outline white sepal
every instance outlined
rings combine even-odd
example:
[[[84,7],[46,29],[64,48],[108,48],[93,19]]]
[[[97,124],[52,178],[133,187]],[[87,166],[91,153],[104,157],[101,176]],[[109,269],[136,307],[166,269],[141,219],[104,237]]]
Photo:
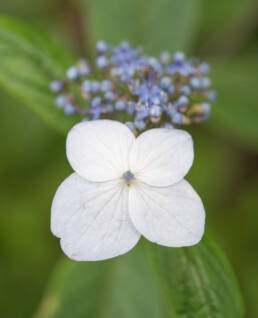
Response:
[[[54,234],[61,238],[61,245],[63,250],[70,258],[80,261],[91,261],[102,260],[110,258],[126,253],[135,246],[139,239],[140,235],[135,228],[132,223],[128,213],[128,188],[125,184],[121,184],[121,180],[99,183],[91,182],[87,181],[74,173],[63,182],[58,189],[54,198],[51,211],[51,229]]]
[[[141,182],[134,182],[130,188],[129,195],[129,212],[134,225],[139,232],[149,240],[165,246],[174,247],[180,247],[193,245],[198,243],[201,239],[204,233],[205,211],[201,199],[195,191],[187,181],[183,180],[173,186],[165,187],[155,187],[147,185]]]
[[[135,140],[134,136],[127,126],[119,122],[110,120],[96,120],[91,122],[83,122],[76,125],[72,128],[68,134],[66,146],[67,153],[67,157],[73,169],[81,176],[90,181],[102,182],[116,179],[121,177],[124,172],[128,170],[128,159],[130,150]]]
[[[174,184],[183,179],[189,170],[193,162],[194,153],[193,150],[193,143],[191,135],[185,131],[174,129],[157,128],[146,131],[139,136],[133,146],[130,156],[130,169],[134,174],[137,179],[154,186],[166,186]]]

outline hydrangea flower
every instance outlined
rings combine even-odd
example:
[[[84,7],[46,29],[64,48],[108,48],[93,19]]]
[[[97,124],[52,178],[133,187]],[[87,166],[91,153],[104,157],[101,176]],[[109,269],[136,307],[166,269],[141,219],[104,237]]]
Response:
[[[120,122],[109,120],[94,120],[80,123],[74,126],[68,134],[66,147],[68,160],[75,172],[71,175],[61,184],[56,193],[53,201],[51,215],[51,228],[53,233],[60,238],[63,251],[72,259],[80,261],[92,261],[108,259],[126,253],[134,247],[142,235],[149,240],[158,244],[171,247],[178,247],[194,245],[200,241],[204,232],[205,212],[201,199],[188,182],[184,178],[192,164],[194,155],[192,137],[186,132],[178,129],[156,128],[148,130],[136,138],[129,128]]]
[[[85,59],[81,59],[67,70],[66,79],[60,80],[55,80],[50,83],[50,90],[58,95],[55,100],[55,105],[64,111],[67,116],[76,115],[82,120],[92,120],[108,118],[127,122],[129,128],[137,134],[146,129],[163,127],[164,123],[169,123],[170,127],[176,127],[193,123],[202,123],[208,119],[211,111],[211,103],[216,100],[216,92],[211,89],[211,82],[209,78],[210,65],[195,58],[187,58],[183,52],[176,52],[173,56],[167,51],[162,52],[158,58],[146,55],[142,47],[132,48],[128,42],[124,41],[117,46],[112,45],[100,40],[96,45],[96,57],[94,65]]]

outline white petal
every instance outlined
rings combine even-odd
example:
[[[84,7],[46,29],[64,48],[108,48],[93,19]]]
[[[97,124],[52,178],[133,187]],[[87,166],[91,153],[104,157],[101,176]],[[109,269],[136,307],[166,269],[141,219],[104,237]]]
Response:
[[[162,128],[158,128],[156,129],[152,129],[140,135],[136,140],[130,154],[130,169],[136,178],[150,185],[157,186],[167,186],[178,182],[186,175],[193,162],[193,146],[192,137],[186,131],[174,129],[174,130]]]
[[[198,243],[202,237],[204,232],[205,212],[201,199],[195,191],[187,181],[183,180],[173,186],[165,187],[152,187],[140,182],[135,181],[130,187],[129,196],[129,211],[132,221],[139,232],[149,240],[165,246],[175,247],[190,246]]]
[[[127,126],[118,122],[110,120],[97,120],[89,122],[83,122],[74,126],[69,133],[67,139],[67,157],[73,169],[81,176],[91,181],[101,182],[120,178],[124,172],[128,170],[128,158],[131,147],[135,140],[134,136]]]
[[[57,191],[52,205],[51,216],[51,229],[54,234],[61,238],[61,245],[64,252],[71,258],[75,260],[88,261],[108,259],[125,253],[134,247],[140,238],[140,234],[136,230],[132,223],[128,213],[128,186],[118,181],[114,181],[99,183],[89,182],[74,173],[61,184]]]

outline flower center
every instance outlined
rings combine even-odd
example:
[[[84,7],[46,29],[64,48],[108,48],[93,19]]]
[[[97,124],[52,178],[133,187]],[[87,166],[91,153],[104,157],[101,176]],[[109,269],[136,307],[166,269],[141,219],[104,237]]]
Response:
[[[126,171],[122,176],[122,177],[125,181],[128,185],[130,183],[133,178],[134,180],[134,176],[130,171]]]

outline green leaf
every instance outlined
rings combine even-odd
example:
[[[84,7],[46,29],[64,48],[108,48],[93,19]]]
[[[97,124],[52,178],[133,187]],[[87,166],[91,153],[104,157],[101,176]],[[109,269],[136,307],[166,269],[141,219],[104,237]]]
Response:
[[[36,30],[33,26],[20,22],[8,17],[0,16],[0,84],[11,94],[28,106],[45,120],[61,131],[66,132],[74,123],[74,119],[64,115],[62,110],[58,109],[54,104],[54,96],[49,90],[49,85],[50,81],[55,79],[64,78],[65,74],[65,69],[73,62],[71,57],[63,49],[53,42],[45,35]]]
[[[119,3],[115,0],[104,1],[98,0],[91,0],[89,5],[91,26],[89,27],[92,31],[94,41],[102,39],[108,42],[116,44],[124,40],[130,40],[133,45],[143,45],[146,52],[152,55],[160,53],[163,50],[171,50],[171,51],[187,49],[193,39],[196,28],[196,23],[199,16],[200,0],[159,0],[161,1],[151,0],[147,1],[143,0],[120,0]]]
[[[237,12],[242,13],[243,7],[250,3],[253,0],[247,0],[243,2],[242,0],[229,0],[226,2],[222,0],[217,0],[216,2],[212,1],[208,1],[202,0],[202,13],[200,18],[201,26],[201,31],[203,30],[202,36],[208,39],[212,34],[226,26],[231,22]],[[229,41],[232,39],[228,39]],[[239,20],[239,15],[238,18]]]
[[[152,260],[156,267],[156,271],[160,278],[160,282],[163,286],[167,301],[168,307],[177,314],[175,315],[171,314],[170,317],[201,318],[226,317],[231,318],[243,317],[243,305],[241,296],[235,278],[229,265],[223,253],[216,244],[213,239],[206,234],[201,243],[193,247],[176,249],[170,252],[163,248],[158,247],[152,248]]]
[[[153,317],[157,318],[164,317],[163,310],[164,305],[162,301],[160,290],[156,288],[156,278],[153,274],[153,270],[148,264],[145,256],[140,248],[135,248],[132,253],[115,259],[102,262],[83,262],[79,263],[68,260],[61,262],[56,270],[50,283],[49,288],[36,316],[38,318],[63,317],[61,318],[102,317],[108,318],[123,317],[127,318],[136,317]]]
[[[194,247],[186,248],[169,248],[158,246],[144,240],[131,252],[118,258],[104,262],[86,263],[78,263],[66,260],[60,264],[54,274],[44,299],[35,318],[61,318],[103,317],[107,318],[126,317],[188,318],[194,317],[203,318],[238,318],[243,317],[243,307],[237,284],[225,256],[213,241],[206,236],[201,243]]]
[[[258,63],[256,58],[251,56],[247,56],[242,58],[234,59],[229,61],[215,60],[212,65],[213,67],[211,77],[213,81],[213,86],[218,92],[218,99],[212,109],[212,118],[211,123],[216,130],[221,132],[225,135],[230,133],[235,135],[241,141],[257,149],[258,149],[258,107],[257,72]]]

